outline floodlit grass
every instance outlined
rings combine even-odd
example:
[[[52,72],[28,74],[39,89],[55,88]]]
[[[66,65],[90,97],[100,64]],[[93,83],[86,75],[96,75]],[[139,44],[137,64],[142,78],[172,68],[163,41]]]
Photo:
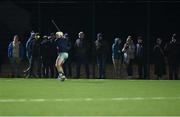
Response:
[[[84,79],[78,80],[68,80],[64,82],[54,79],[50,80],[46,79],[8,79],[2,78],[0,81],[0,116],[57,116],[64,115],[69,116],[73,115],[77,116],[81,115],[86,116],[112,116],[116,115],[121,116],[134,116],[132,115],[141,116],[174,116],[180,115],[180,81],[160,80],[93,80],[88,80]]]

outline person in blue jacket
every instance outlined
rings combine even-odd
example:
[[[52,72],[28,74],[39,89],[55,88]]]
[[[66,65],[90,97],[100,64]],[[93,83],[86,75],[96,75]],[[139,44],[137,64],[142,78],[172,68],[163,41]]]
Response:
[[[21,61],[24,57],[24,50],[23,45],[19,40],[19,39],[18,35],[15,35],[12,42],[11,41],[8,47],[8,57],[10,61],[11,65],[11,77],[20,77],[20,63]]]
[[[116,38],[115,37],[114,42],[112,46],[112,60],[114,68],[114,74],[115,78],[118,78],[121,74],[122,60],[123,56],[122,58],[122,51],[121,51],[123,46],[122,43],[122,42],[120,38]]]

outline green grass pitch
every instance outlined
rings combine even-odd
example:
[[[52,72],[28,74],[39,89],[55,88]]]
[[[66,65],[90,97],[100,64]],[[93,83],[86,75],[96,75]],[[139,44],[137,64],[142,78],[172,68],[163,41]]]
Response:
[[[160,80],[108,80],[82,79],[78,80],[74,79],[63,82],[56,79],[14,79],[0,78],[0,116],[73,116],[114,116],[180,116],[180,81]]]

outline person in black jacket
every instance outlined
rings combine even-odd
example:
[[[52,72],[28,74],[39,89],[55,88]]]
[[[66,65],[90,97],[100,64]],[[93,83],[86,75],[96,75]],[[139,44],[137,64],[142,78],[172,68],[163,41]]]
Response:
[[[35,38],[32,42],[30,46],[30,47],[32,51],[32,56],[30,64],[31,62],[30,67],[30,69],[29,67],[27,78],[34,77],[41,77],[41,69],[42,65],[41,58],[41,51],[40,53],[41,46],[40,48],[41,44],[41,40],[40,35],[41,34],[37,33],[35,34]],[[37,65],[34,67],[38,70],[35,71],[37,71],[33,77],[33,73],[34,65]]]
[[[72,54],[71,41],[67,32],[66,34],[65,32],[64,37],[64,38],[68,40],[68,45],[69,49],[68,54],[68,58],[63,67],[64,67],[64,70],[65,76],[72,77],[72,65],[71,67],[72,61]]]
[[[85,36],[84,32],[79,32],[78,36],[80,37],[76,40],[75,45],[74,49],[75,47],[75,52],[76,66],[76,77],[79,78],[80,76],[80,71],[81,65],[82,63],[85,67],[86,73],[86,77],[89,78],[89,63],[88,56],[89,52],[88,48],[89,50],[89,45],[88,41],[84,38]]]
[[[49,48],[49,54],[48,52],[49,55],[47,61],[48,59],[48,63],[50,67],[50,70],[51,78],[57,78],[58,77],[58,73],[56,69],[55,70],[55,65],[56,59],[58,55],[56,44],[55,40],[56,40],[55,34],[53,33],[52,32],[48,38],[48,41],[50,45]]]
[[[35,37],[35,33],[33,30],[30,34],[30,36],[26,43],[26,56],[28,60],[29,64],[28,62],[28,68],[25,69],[27,70],[22,71],[25,73],[24,76],[27,77],[29,69],[30,69],[31,63],[32,59],[31,61],[32,57],[32,43]]]
[[[180,46],[177,42],[176,38],[176,34],[173,34],[172,37],[171,41],[166,45],[165,49],[168,60],[169,72],[169,79],[172,80],[178,80],[178,75],[179,65],[180,53],[179,49],[180,51]]]
[[[49,76],[49,69],[50,65],[48,61],[50,61],[48,56],[50,55],[48,54],[52,52],[49,51],[50,44],[48,40],[48,37],[47,36],[43,36],[43,41],[41,43],[41,50],[40,48],[42,59],[42,65],[43,63],[42,69],[43,77],[48,78]]]
[[[139,78],[141,79],[143,79],[141,78],[146,79],[147,67],[146,63],[147,65],[146,59],[147,61],[146,56],[145,47],[143,42],[143,38],[140,36],[138,36],[137,41],[138,43],[136,45],[136,49],[135,56],[136,54],[135,58],[136,56],[136,61],[138,66],[138,70]]]
[[[98,33],[97,36],[97,40],[95,42],[96,51],[97,61],[98,68],[99,78],[105,78],[105,66],[107,57],[108,49],[107,43],[103,38],[102,34],[100,33]]]
[[[161,38],[157,38],[156,40],[156,44],[153,49],[154,59],[155,57],[154,61],[154,65],[155,69],[154,68],[155,72],[155,75],[157,75],[157,78],[158,80],[162,78],[162,77],[165,73],[165,58],[164,51],[162,45],[162,39]]]

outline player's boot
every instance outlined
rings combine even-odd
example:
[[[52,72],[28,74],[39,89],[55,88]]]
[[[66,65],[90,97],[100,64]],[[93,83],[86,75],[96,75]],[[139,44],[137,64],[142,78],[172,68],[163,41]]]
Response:
[[[62,76],[63,76],[62,73],[59,73],[58,78],[56,79],[61,80]]]
[[[62,75],[61,80],[61,81],[65,81],[66,79],[65,75]]]

